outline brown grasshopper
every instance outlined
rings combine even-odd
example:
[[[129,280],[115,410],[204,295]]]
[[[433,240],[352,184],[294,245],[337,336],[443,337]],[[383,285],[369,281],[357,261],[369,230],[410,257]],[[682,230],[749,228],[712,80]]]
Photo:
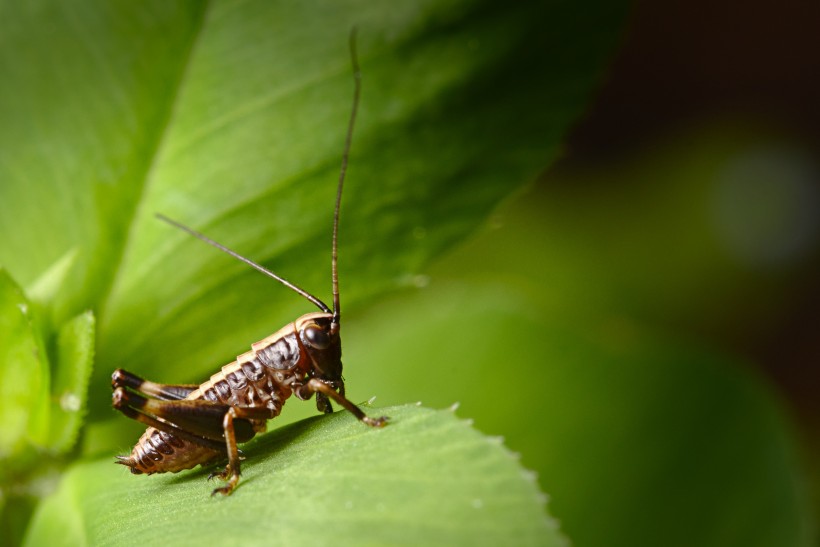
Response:
[[[133,474],[175,472],[228,459],[223,472],[210,474],[228,482],[212,492],[228,495],[235,489],[240,477],[240,458],[237,443],[245,442],[266,429],[266,421],[279,415],[286,400],[292,395],[306,401],[315,394],[318,411],[332,413],[332,399],[370,427],[384,427],[388,417],[370,418],[346,397],[341,363],[340,310],[337,265],[337,245],[340,203],[360,94],[360,73],[356,53],[354,30],[349,38],[355,84],[352,112],[349,120],[336,196],[333,224],[331,266],[333,310],[314,296],[267,269],[186,226],[161,215],[157,217],[236,258],[283,284],[316,305],[321,311],[307,314],[251,346],[251,350],[243,354],[200,385],[167,385],[150,382],[119,368],[112,374],[113,406],[127,416],[149,426],[128,456],[118,456],[116,463],[128,466]]]

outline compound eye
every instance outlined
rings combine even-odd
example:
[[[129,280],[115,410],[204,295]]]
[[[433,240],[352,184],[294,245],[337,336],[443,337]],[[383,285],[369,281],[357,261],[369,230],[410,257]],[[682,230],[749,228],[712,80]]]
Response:
[[[302,330],[304,342],[317,349],[326,349],[330,344],[330,337],[327,332],[314,325],[311,325]]]

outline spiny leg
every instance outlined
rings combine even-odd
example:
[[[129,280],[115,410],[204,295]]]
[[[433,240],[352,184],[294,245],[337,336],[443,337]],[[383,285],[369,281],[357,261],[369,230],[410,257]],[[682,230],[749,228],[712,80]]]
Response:
[[[333,400],[349,411],[359,420],[371,427],[382,427],[386,425],[389,418],[385,416],[374,418],[369,417],[357,406],[343,395],[337,392],[327,384],[315,378],[311,378],[308,383],[301,388],[307,392],[301,390],[296,394],[301,398],[308,398],[313,393],[321,394]]]
[[[234,489],[238,483],[241,474],[240,461],[237,445],[234,424],[234,418],[236,418],[236,409],[230,408],[223,417],[223,426],[226,448],[228,455],[228,463],[222,473],[217,476],[228,482],[225,486],[217,488],[212,491],[212,496],[218,493],[225,495],[229,495]]]
[[[166,401],[148,398],[119,388],[115,392],[115,401],[119,399],[119,406],[127,406],[149,416],[155,417],[198,436],[220,442],[224,439],[224,417],[233,406],[204,399]],[[249,420],[266,420],[271,418],[271,411],[264,407],[236,407],[239,412],[235,415],[242,419],[236,423],[235,429],[238,442],[246,442],[256,434]]]
[[[116,369],[112,375],[112,388],[124,387],[163,400],[180,400],[184,399],[199,386],[194,384],[180,384],[176,385],[160,384],[146,380],[122,369]]]
[[[266,408],[241,406],[231,406],[225,414],[223,420],[224,437],[229,461],[225,469],[220,474],[212,474],[209,478],[216,476],[229,482],[224,486],[216,489],[212,492],[212,496],[218,493],[229,495],[237,485],[241,474],[240,456],[237,446],[237,437],[234,423],[249,423],[245,420],[270,419],[272,416]]]

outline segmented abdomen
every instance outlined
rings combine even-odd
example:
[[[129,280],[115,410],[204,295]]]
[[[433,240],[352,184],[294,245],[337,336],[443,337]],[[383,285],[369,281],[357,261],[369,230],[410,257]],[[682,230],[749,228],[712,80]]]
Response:
[[[199,464],[205,464],[224,457],[223,453],[179,438],[171,434],[149,427],[142,435],[129,456],[118,456],[118,462],[127,465],[133,474],[148,474],[179,471],[192,468]]]

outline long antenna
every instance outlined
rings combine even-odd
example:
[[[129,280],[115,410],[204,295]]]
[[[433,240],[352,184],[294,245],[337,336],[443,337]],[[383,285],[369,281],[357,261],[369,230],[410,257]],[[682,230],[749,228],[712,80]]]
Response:
[[[295,285],[264,267],[239,254],[204,235],[184,225],[161,214],[156,214],[157,218],[173,226],[182,230],[208,244],[222,251],[239,260],[272,278],[299,294],[314,304],[322,311],[326,313],[332,313],[327,305],[317,298],[303,289]]]
[[[283,285],[304,297],[315,305],[324,313],[332,313],[331,333],[338,333],[340,320],[340,305],[337,264],[337,247],[340,205],[351,145],[353,129],[358,109],[361,86],[361,74],[358,62],[356,46],[356,38],[357,30],[355,26],[350,31],[349,44],[355,85],[352,110],[347,130],[337,191],[334,212],[332,244],[332,282],[333,306],[332,310],[319,299],[303,289],[281,277],[275,273],[213,240],[201,233],[162,214],[156,214],[157,218],[191,235],[237,259],[279,282]]]
[[[340,305],[337,263],[337,247],[340,205],[351,145],[354,123],[357,115],[361,86],[361,74],[357,56],[356,41],[357,30],[354,26],[350,31],[349,45],[355,85],[353,103],[347,131],[338,184],[334,214],[332,245],[332,281],[333,303],[333,316],[331,324],[331,333],[338,333],[340,321]]]

